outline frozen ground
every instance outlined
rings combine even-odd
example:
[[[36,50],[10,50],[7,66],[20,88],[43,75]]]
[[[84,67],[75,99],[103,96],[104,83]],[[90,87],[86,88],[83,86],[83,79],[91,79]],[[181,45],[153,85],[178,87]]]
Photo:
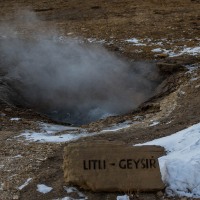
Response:
[[[200,123],[199,123],[188,128],[169,136],[158,139],[142,144],[137,145],[157,145],[162,146],[167,150],[167,155],[160,158],[159,161],[163,181],[166,185],[166,194],[170,196],[174,196],[176,195],[180,196],[195,197],[200,197]],[[98,133],[87,133],[86,130],[75,127],[60,126],[58,125],[44,124],[46,123],[41,124],[41,132],[32,132],[28,131],[19,135],[24,137],[28,140],[39,142],[67,142],[71,141],[76,140],[82,137],[86,137],[107,132],[111,131],[116,132],[116,131],[130,127],[132,123],[130,121],[126,121],[126,122],[107,128]],[[154,126],[160,123],[156,121],[149,125]],[[27,183],[31,180],[27,180]],[[69,189],[66,190],[69,192]],[[20,187],[24,187],[23,185]]]
[[[40,126],[41,130],[37,132],[33,131],[27,130],[23,133],[16,137],[19,138],[23,137],[27,140],[29,140],[35,142],[55,142],[55,143],[71,141],[76,140],[82,137],[87,137],[88,135],[88,133],[83,129],[75,127],[67,126],[56,125],[54,124],[40,123]]]
[[[148,38],[142,39],[135,38],[131,38],[124,41],[130,44],[130,45],[137,46],[146,46],[150,47],[152,52],[156,55],[157,54],[165,54],[169,56],[170,57],[176,57],[184,55],[189,55],[196,56],[200,54],[200,39],[196,37],[196,41],[198,41],[196,46],[191,47],[184,45],[185,46],[176,45],[177,42],[184,41],[186,42],[191,41],[184,38],[177,40],[171,40],[171,41],[164,38],[156,41],[151,40],[153,39]],[[163,44],[173,45],[173,48],[164,48],[165,45]],[[156,47],[156,48],[153,47],[157,46]]]
[[[135,123],[137,122],[133,123],[130,121],[125,121],[125,122],[118,124],[116,124],[106,128],[99,132],[88,133],[87,130],[80,128],[68,126],[64,126],[51,124],[43,123],[40,124],[41,130],[37,132],[33,131],[27,130],[15,138],[24,138],[27,140],[34,142],[44,142],[57,143],[68,142],[76,140],[83,137],[87,137],[96,135],[101,134],[107,132],[114,132],[130,127],[131,124],[137,124]]]

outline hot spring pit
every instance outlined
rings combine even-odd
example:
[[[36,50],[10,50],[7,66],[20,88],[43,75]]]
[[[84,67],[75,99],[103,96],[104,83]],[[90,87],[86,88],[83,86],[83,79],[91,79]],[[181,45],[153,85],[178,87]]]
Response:
[[[119,58],[102,47],[91,46],[69,39],[62,43],[48,38],[42,37],[31,41],[23,39],[0,39],[0,81],[4,84],[0,84],[0,99],[14,105],[33,109],[48,116],[52,119],[58,121],[78,125],[89,123],[109,116],[125,114],[133,110],[140,104],[152,96],[157,85],[160,83],[161,79],[157,71],[155,64],[144,62],[129,62]]]

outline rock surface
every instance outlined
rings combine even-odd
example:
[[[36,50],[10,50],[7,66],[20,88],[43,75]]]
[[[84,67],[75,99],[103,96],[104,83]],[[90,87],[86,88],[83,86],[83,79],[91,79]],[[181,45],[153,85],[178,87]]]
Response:
[[[66,182],[77,185],[84,189],[88,189],[94,191],[105,191],[109,192],[122,191],[126,192],[131,191],[149,191],[160,190],[164,188],[164,184],[163,184],[161,179],[160,170],[157,158],[164,154],[164,148],[157,146],[130,146],[114,142],[99,142],[97,141],[92,143],[88,142],[79,142],[67,145],[64,151],[64,177]]]

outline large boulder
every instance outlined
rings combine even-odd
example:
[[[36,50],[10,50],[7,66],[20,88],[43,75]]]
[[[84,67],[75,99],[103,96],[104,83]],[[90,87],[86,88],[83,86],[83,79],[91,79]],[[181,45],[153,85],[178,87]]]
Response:
[[[109,192],[120,191],[126,192],[135,191],[149,191],[160,190],[164,188],[164,185],[161,179],[160,169],[159,167],[158,158],[164,154],[164,148],[157,146],[132,146],[119,143],[111,142],[100,142],[98,141],[93,143],[89,142],[78,142],[67,145],[64,150],[64,176],[65,182],[70,184],[77,185],[84,189],[88,189],[94,191],[105,191]]]

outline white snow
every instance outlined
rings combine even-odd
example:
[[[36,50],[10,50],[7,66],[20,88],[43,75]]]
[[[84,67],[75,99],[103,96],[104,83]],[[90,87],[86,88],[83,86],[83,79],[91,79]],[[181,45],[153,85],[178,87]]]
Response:
[[[118,124],[116,124],[110,127],[103,129],[102,132],[105,132],[116,131],[130,127],[130,125],[128,121],[126,121],[126,122]]]
[[[166,193],[170,196],[174,196],[174,195],[198,198],[200,197],[200,123],[197,124],[176,133],[172,135],[158,139],[142,144],[143,145],[159,145],[164,147],[167,151],[167,155],[159,158],[159,163],[161,171],[163,181],[166,186]]]
[[[49,134],[51,134],[62,131],[67,131],[71,130],[70,131],[74,130],[78,130],[80,128],[76,127],[66,126],[51,124],[45,123],[40,123],[40,126],[42,130],[43,131]]]
[[[49,187],[43,184],[38,184],[37,187],[37,191],[41,193],[45,194],[49,192],[54,188],[50,187]]]
[[[170,57],[174,57],[179,55],[175,53],[174,54],[173,50],[169,50],[160,48],[157,48],[150,50],[155,53],[162,53],[166,54]]]
[[[157,53],[163,52],[162,51],[162,49],[160,48],[155,48],[157,49],[153,49],[150,51]]]
[[[73,193],[77,193],[80,198],[87,199],[87,197],[81,192],[76,188],[74,187],[69,187],[65,186],[63,187],[64,189],[68,194]]]
[[[198,77],[194,77],[189,80],[192,81],[192,82],[198,80],[200,78]]]
[[[200,54],[200,46],[198,47],[190,47],[192,48],[188,47],[183,49],[180,53],[182,55],[183,54],[196,55]]]
[[[192,73],[199,68],[199,64],[197,63],[198,64],[186,65],[184,66],[189,70],[185,73],[193,74]]]
[[[2,183],[0,183],[0,190],[3,190],[4,184]]]
[[[14,158],[19,158],[23,157],[23,156],[19,154],[13,157]]]
[[[139,40],[136,38],[132,38],[130,39],[124,40],[131,43],[139,43]]]
[[[0,117],[5,117],[7,115],[4,113],[0,113]]]
[[[132,43],[132,45],[139,46],[146,46],[146,44],[142,43],[141,40],[140,40],[136,38],[133,38],[125,40],[127,42]]]
[[[88,42],[93,43],[103,44],[107,41],[103,39],[101,40],[99,40],[95,38],[88,38],[88,40],[87,38]]]
[[[33,131],[26,130],[26,131],[18,136],[16,138],[23,137],[27,140],[35,142],[54,142],[58,143],[71,141],[76,140],[82,137],[87,137],[93,135],[97,133],[88,133],[83,129],[75,127],[68,126],[54,125],[55,124],[40,123],[41,130],[37,132]]]
[[[117,196],[117,200],[129,200],[130,199],[128,195],[125,195],[121,196]]]
[[[148,126],[152,127],[150,126],[155,126],[159,124],[161,122],[157,121],[154,121]]]
[[[0,165],[0,169],[2,169],[4,166],[5,165]]]
[[[64,186],[64,188],[67,193],[71,193],[79,191],[74,187],[70,187]]]
[[[151,50],[152,52],[157,53],[162,53],[166,54],[170,57],[175,57],[180,56],[186,54],[195,56],[199,54],[200,54],[200,47],[189,47],[183,46],[185,47],[176,47],[173,49],[156,48]],[[180,50],[177,50],[178,49]]]
[[[169,44],[176,44],[177,42],[184,41],[191,41],[194,39],[187,39],[183,38],[175,40],[168,40],[165,38],[158,40],[153,40],[149,38],[139,39],[138,39],[134,37],[133,38],[127,39],[124,41],[130,43],[135,46],[158,46],[150,51],[157,53],[161,53],[166,54],[170,57],[175,57],[180,56],[186,54],[196,56],[200,54],[200,47],[198,43],[197,42],[197,46],[191,47],[185,46],[187,45],[179,46],[174,46],[174,48],[172,49],[159,48],[164,46],[163,42]],[[195,41],[200,40],[198,37]]]
[[[88,198],[73,199],[75,198],[69,197],[63,197],[65,198],[53,199],[56,200],[84,200]]]
[[[10,121],[18,121],[22,118],[14,117],[16,118],[11,118]]]
[[[196,85],[195,88],[199,88],[200,87],[200,83],[199,85]]]
[[[43,142],[55,143],[59,143],[72,141],[77,140],[83,137],[88,137],[100,134],[111,131],[116,131],[127,128],[131,125],[131,121],[126,121],[123,123],[117,124],[102,130],[103,131],[97,132],[89,133],[84,129],[79,128],[75,127],[63,126],[50,124],[42,123],[40,124],[41,128],[41,130],[37,132],[33,131],[27,130],[23,133],[22,133],[18,136],[14,137],[17,138],[24,137],[26,140],[34,142],[40,142],[45,143]],[[139,122],[133,122],[132,124],[141,123]]]
[[[32,178],[28,178],[25,182],[25,183],[18,187],[19,190],[21,190],[25,187],[31,182]]]
[[[25,137],[26,140],[28,140],[36,142],[50,142],[60,143],[64,142],[73,141],[78,139],[82,137],[87,137],[95,134],[84,133],[80,133],[72,134],[69,133],[58,135],[49,134],[41,132],[34,132],[28,131],[19,135]]]

